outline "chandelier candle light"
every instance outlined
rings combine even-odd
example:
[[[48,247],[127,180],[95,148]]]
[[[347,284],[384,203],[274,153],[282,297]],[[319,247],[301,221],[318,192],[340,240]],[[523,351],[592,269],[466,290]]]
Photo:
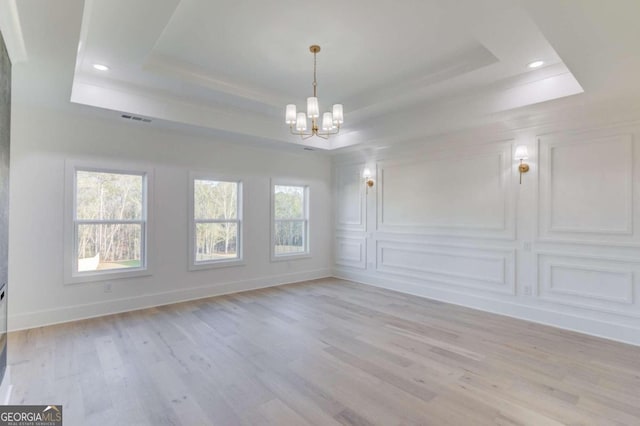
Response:
[[[343,122],[343,104],[334,104],[332,108],[332,112],[324,112],[322,119],[322,126],[321,131],[318,126],[320,112],[317,94],[316,67],[316,55],[320,50],[320,46],[316,45],[312,45],[309,49],[313,53],[314,59],[313,97],[307,97],[307,112],[296,112],[296,104],[290,104],[286,106],[285,121],[289,125],[291,134],[298,135],[304,140],[313,136],[317,136],[324,139],[328,139],[330,135],[336,134],[340,131],[340,127]],[[310,131],[307,130],[307,117],[311,119],[311,127]]]

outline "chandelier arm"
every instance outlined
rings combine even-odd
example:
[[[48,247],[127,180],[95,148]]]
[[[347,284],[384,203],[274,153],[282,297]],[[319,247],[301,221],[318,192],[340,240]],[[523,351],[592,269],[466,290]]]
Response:
[[[340,129],[339,127],[333,130],[329,131],[320,131],[316,133],[319,135],[327,135],[325,136],[335,135],[339,133]]]
[[[295,131],[291,128],[290,127],[290,132],[292,135],[304,137],[302,136],[313,136],[313,133],[308,133]]]

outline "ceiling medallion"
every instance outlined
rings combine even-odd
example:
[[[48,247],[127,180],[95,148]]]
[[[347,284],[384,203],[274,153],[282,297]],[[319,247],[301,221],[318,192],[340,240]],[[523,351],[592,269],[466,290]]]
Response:
[[[290,104],[286,106],[285,120],[289,127],[292,134],[300,136],[304,140],[313,136],[317,136],[324,139],[328,139],[331,135],[335,135],[340,131],[340,127],[343,122],[343,104],[334,104],[332,108],[332,112],[323,112],[322,126],[321,130],[318,125],[320,112],[317,94],[316,67],[316,55],[320,50],[320,46],[316,45],[312,45],[309,49],[313,53],[314,59],[313,96],[307,98],[307,112],[296,112],[296,104]],[[311,119],[311,127],[309,131],[307,129],[307,117]]]

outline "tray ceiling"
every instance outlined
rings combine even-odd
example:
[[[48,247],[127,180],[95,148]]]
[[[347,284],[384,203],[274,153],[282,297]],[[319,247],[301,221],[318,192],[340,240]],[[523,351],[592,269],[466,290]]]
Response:
[[[312,43],[323,46],[318,56],[318,80],[321,109],[326,110],[333,103],[344,103],[345,113],[344,133],[330,140],[306,141],[305,145],[328,150],[371,142],[380,128],[393,129],[397,139],[461,128],[470,120],[584,92],[582,81],[596,74],[581,68],[579,57],[569,68],[544,34],[558,34],[553,45],[562,47],[571,60],[570,36],[548,17],[555,2],[516,2],[509,0],[410,0],[391,2],[377,0],[329,1],[313,3],[285,0],[270,3],[253,0],[218,1],[198,0],[74,0],[59,6],[70,9],[57,14],[58,24],[78,25],[70,100],[75,103],[154,119],[179,126],[213,130],[225,135],[284,144],[301,144],[300,140],[289,134],[283,116],[286,103],[296,103],[301,109],[311,92],[312,56],[307,49]],[[37,36],[35,13],[43,2],[25,0],[16,4],[24,29],[24,53],[37,52],[28,38]],[[537,58],[546,61],[543,67],[533,70],[526,65]],[[99,71],[92,66],[97,63],[110,66],[109,72]],[[582,77],[580,82],[573,76],[575,68]],[[561,10],[565,17],[572,11]]]

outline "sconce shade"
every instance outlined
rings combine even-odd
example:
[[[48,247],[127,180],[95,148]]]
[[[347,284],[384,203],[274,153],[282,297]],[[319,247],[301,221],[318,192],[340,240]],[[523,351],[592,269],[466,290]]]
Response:
[[[307,127],[307,119],[304,112],[297,113],[296,130],[300,132],[305,131],[306,131]]]
[[[319,114],[319,109],[318,98],[316,97],[308,97],[307,100],[307,116],[310,118],[318,118],[320,113]]]
[[[286,120],[285,120],[287,124],[294,124],[296,121],[296,116],[297,118],[296,111],[296,105],[294,104],[290,104],[286,106]]]
[[[522,145],[518,145],[520,146],[517,146],[515,151],[514,158],[516,160],[524,160],[529,158],[528,150],[526,146]]]
[[[332,112],[332,116],[335,124],[339,125],[343,123],[344,122],[343,111],[343,105],[341,104],[334,104],[333,107]]]
[[[366,179],[370,178],[372,176],[369,168],[364,168],[363,173],[363,178]]]
[[[323,114],[322,127],[323,131],[331,131],[333,128],[333,120],[332,115],[330,112],[326,112]]]

